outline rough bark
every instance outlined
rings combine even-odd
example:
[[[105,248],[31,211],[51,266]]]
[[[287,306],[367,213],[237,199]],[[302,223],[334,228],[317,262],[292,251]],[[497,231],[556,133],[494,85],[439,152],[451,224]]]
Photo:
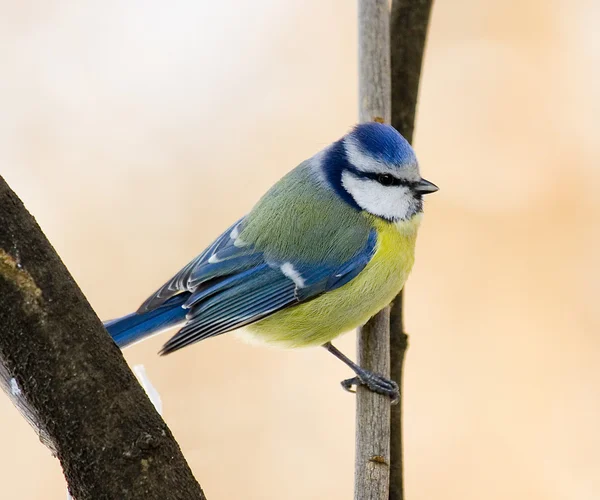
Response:
[[[420,78],[424,51],[432,4],[432,0],[392,0],[390,29],[391,45],[391,103],[392,125],[412,144]],[[390,339],[391,377],[400,387],[401,394],[399,403],[392,408],[391,417],[391,454],[390,489],[389,500],[404,500],[403,469],[402,407],[402,382],[405,353],[408,345],[408,336],[404,333],[403,318],[403,300],[402,291],[392,304],[391,313]]]
[[[120,351],[112,341],[91,307],[33,218],[0,176],[0,339],[0,362],[16,383],[40,429],[49,436],[51,446],[60,461],[71,492],[77,500],[170,499],[192,500],[205,498],[170,431],[153,406],[129,369]],[[115,286],[115,283],[103,283],[98,286]],[[109,266],[111,262],[103,262],[98,265]]]
[[[361,122],[370,121],[390,122],[391,116],[389,30],[390,17],[388,0],[359,0],[358,5],[359,43],[359,118]],[[389,488],[390,440],[390,401],[388,397],[376,394],[362,387],[357,388],[355,487],[355,500],[387,500]],[[360,366],[389,378],[390,372],[389,335],[389,308],[385,308],[360,329],[357,336],[358,362]]]

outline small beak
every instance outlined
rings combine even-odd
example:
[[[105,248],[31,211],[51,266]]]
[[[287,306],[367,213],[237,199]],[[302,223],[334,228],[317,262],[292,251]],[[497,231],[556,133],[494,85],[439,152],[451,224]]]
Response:
[[[433,193],[440,189],[434,184],[422,178],[414,187],[414,191],[419,194],[423,195]]]

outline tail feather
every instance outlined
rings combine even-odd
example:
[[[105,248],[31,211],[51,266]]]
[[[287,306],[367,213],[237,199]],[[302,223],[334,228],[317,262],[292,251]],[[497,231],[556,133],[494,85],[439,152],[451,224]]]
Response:
[[[165,330],[185,321],[187,310],[182,307],[190,294],[185,293],[176,296],[170,299],[161,306],[153,310],[141,314],[137,313],[133,313],[116,319],[105,321],[104,326],[110,334],[117,345],[122,348],[139,341],[147,337]]]

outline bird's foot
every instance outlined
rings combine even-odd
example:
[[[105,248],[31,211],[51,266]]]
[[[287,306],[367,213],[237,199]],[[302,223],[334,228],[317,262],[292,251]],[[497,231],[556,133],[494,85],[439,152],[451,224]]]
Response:
[[[362,370],[356,372],[357,376],[342,381],[341,384],[344,389],[350,392],[356,392],[352,387],[361,385],[376,393],[390,397],[392,405],[398,403],[400,395],[398,384],[392,380],[388,379],[369,371],[361,369]]]

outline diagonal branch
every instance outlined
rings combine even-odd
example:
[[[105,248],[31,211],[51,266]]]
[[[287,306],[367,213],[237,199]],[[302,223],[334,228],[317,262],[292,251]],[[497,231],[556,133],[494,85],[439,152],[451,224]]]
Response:
[[[20,200],[0,176],[0,351],[0,362],[3,366],[4,378],[13,377],[13,397],[21,396],[29,415],[48,439],[61,464],[71,492],[77,500],[106,499],[158,499],[205,500],[204,494],[192,474],[175,440],[129,369],[122,356],[56,253]]]

